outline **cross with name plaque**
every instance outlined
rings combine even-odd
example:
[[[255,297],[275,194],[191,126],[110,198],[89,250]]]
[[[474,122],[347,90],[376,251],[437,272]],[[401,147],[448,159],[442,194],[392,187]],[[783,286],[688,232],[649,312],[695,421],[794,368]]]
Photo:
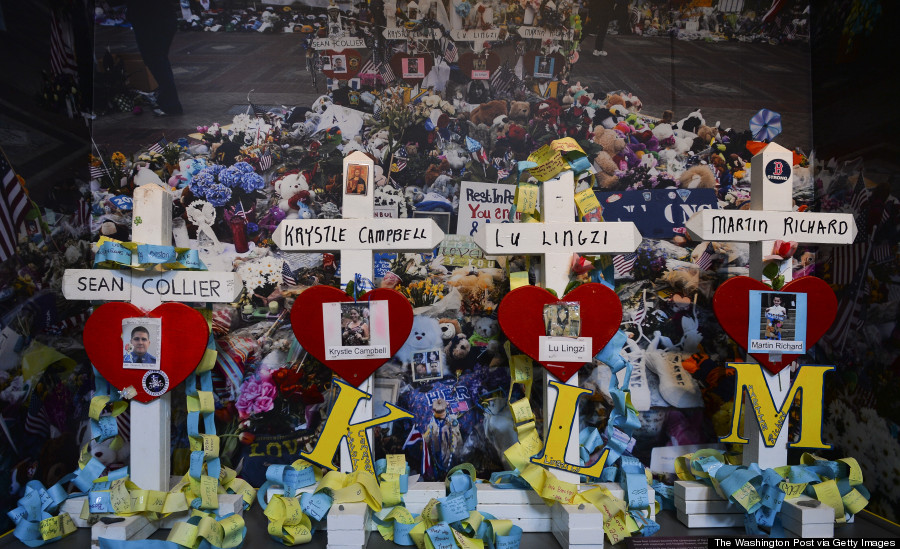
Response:
[[[777,144],[771,143],[751,159],[751,209],[740,211],[702,210],[691,216],[685,224],[692,237],[704,241],[725,241],[750,243],[750,278],[766,281],[763,271],[765,265],[764,256],[772,249],[775,239],[808,244],[852,244],[856,236],[857,228],[852,214],[793,212],[792,163],[794,153]],[[782,428],[775,444],[767,447],[749,400],[745,406],[744,437],[750,441],[743,449],[743,464],[757,463],[761,469],[779,467],[787,464],[787,425]],[[761,367],[775,404],[783,403],[791,387],[790,368],[784,368],[776,375]],[[779,273],[786,283],[792,280],[791,257],[779,262]],[[748,353],[746,362],[756,362]]]
[[[145,311],[149,311],[166,302],[209,303],[234,303],[243,288],[237,274],[229,272],[191,271],[161,271],[157,267],[144,270],[70,269],[64,273],[63,294],[69,300],[128,301]],[[171,451],[170,452],[171,393],[167,393],[148,403],[130,402],[132,432],[140,434],[131,438],[131,460],[129,472],[132,481],[144,489],[168,492],[169,488]],[[132,242],[160,246],[172,246],[172,194],[157,184],[146,184],[135,189],[132,228]],[[137,253],[132,253],[132,265],[137,265]],[[178,329],[170,325],[167,329]]]
[[[542,184],[542,223],[493,223],[483,225],[476,235],[476,242],[487,255],[543,255],[542,278],[544,288],[555,290],[561,299],[568,284],[574,252],[593,255],[633,252],[640,245],[642,237],[633,222],[613,222],[589,223],[572,221],[575,211],[575,186],[573,172],[569,170]],[[546,372],[544,387],[545,418],[552,418],[558,393],[550,388],[550,383],[559,381],[553,374]],[[558,479],[577,485],[580,479],[578,474],[558,469],[554,474]],[[579,448],[577,444],[569,444],[566,450],[566,462],[575,464],[579,463]],[[577,420],[571,427],[570,441],[578,441],[579,429]],[[565,383],[575,386],[579,385],[577,372]]]
[[[343,165],[344,178],[342,219],[293,219],[281,221],[272,239],[281,250],[308,252],[340,251],[341,286],[345,287],[359,275],[373,281],[374,277],[373,251],[424,252],[433,250],[443,239],[444,233],[431,218],[403,219],[374,219],[374,193],[372,187],[374,171],[374,160],[362,152],[356,151],[344,158]],[[372,419],[373,412],[371,398],[360,402],[352,416],[353,425]],[[343,472],[353,471],[346,439],[341,442],[340,466]],[[374,376],[370,376],[358,388],[371,395],[374,388]]]

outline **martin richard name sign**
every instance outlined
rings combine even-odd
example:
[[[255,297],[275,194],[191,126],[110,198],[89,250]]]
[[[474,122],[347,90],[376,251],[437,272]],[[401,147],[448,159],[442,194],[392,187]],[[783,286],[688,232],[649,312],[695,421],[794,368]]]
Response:
[[[810,212],[738,211],[702,210],[693,216],[684,224],[694,238],[706,241],[739,241],[784,240],[807,244],[851,244],[855,239],[857,228],[852,214],[816,213]]]

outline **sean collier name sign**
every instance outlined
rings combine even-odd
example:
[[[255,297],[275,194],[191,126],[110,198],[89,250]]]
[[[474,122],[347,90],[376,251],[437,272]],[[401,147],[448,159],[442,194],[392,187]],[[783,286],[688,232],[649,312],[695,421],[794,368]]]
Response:
[[[815,213],[811,212],[738,211],[703,210],[691,216],[685,224],[692,236],[701,240],[728,241],[785,240],[809,244],[852,244],[857,233],[857,228],[852,214]]]
[[[367,250],[383,249],[411,251],[424,251],[432,249],[439,244],[444,234],[432,219],[418,218],[416,219],[393,219],[380,221],[360,219],[324,220],[286,220],[281,222],[274,235],[275,242],[282,250],[297,251]]]
[[[109,270],[69,269],[64,273],[63,294],[67,299],[82,300],[128,301],[141,294],[159,296],[160,301],[232,303],[238,296],[242,288],[241,282],[236,273],[201,271],[169,271],[164,273],[152,272],[147,273]]]

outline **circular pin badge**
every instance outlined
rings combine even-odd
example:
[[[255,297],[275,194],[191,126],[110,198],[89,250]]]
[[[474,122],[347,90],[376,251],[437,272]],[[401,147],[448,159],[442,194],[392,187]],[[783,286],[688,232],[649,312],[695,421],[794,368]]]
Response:
[[[167,392],[169,388],[169,379],[165,372],[158,370],[150,370],[145,373],[142,379],[142,386],[144,391],[149,395],[155,397],[161,396]]]
[[[765,175],[769,182],[776,184],[781,184],[790,180],[791,174],[791,166],[783,160],[779,159],[773,159],[766,164],[765,169]]]

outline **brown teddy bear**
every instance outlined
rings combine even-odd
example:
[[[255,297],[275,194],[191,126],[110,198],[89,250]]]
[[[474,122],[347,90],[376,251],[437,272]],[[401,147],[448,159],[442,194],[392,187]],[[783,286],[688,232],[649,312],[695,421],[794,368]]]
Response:
[[[472,110],[469,116],[469,120],[475,124],[485,124],[490,126],[497,117],[503,115],[508,115],[508,107],[506,101],[502,100],[494,100],[482,104]]]
[[[698,127],[696,132],[699,138],[703,140],[704,143],[708,145],[712,141],[718,137],[718,129],[716,128],[705,125],[702,125]]]
[[[615,105],[619,105],[623,107],[627,108],[625,100],[621,95],[617,94],[610,94],[607,99],[607,109]]]
[[[601,151],[594,157],[593,164],[597,172],[595,178],[598,186],[605,189],[613,186],[617,180],[615,173],[618,167],[609,153],[605,151]]]
[[[596,125],[593,131],[593,142],[601,146],[603,151],[607,152],[610,156],[614,156],[625,150],[626,144],[624,139],[619,137],[615,131],[607,129],[600,125]]]
[[[443,158],[439,163],[433,163],[429,165],[425,172],[424,176],[426,187],[430,186],[436,180],[439,175],[450,172],[450,165],[447,159]]]
[[[703,165],[694,166],[684,171],[679,178],[682,188],[692,189],[699,188],[709,188],[714,189],[716,186],[716,180],[709,166]]]
[[[531,106],[527,101],[512,101],[509,106],[509,117],[513,120],[522,123],[527,122],[530,115]]]

